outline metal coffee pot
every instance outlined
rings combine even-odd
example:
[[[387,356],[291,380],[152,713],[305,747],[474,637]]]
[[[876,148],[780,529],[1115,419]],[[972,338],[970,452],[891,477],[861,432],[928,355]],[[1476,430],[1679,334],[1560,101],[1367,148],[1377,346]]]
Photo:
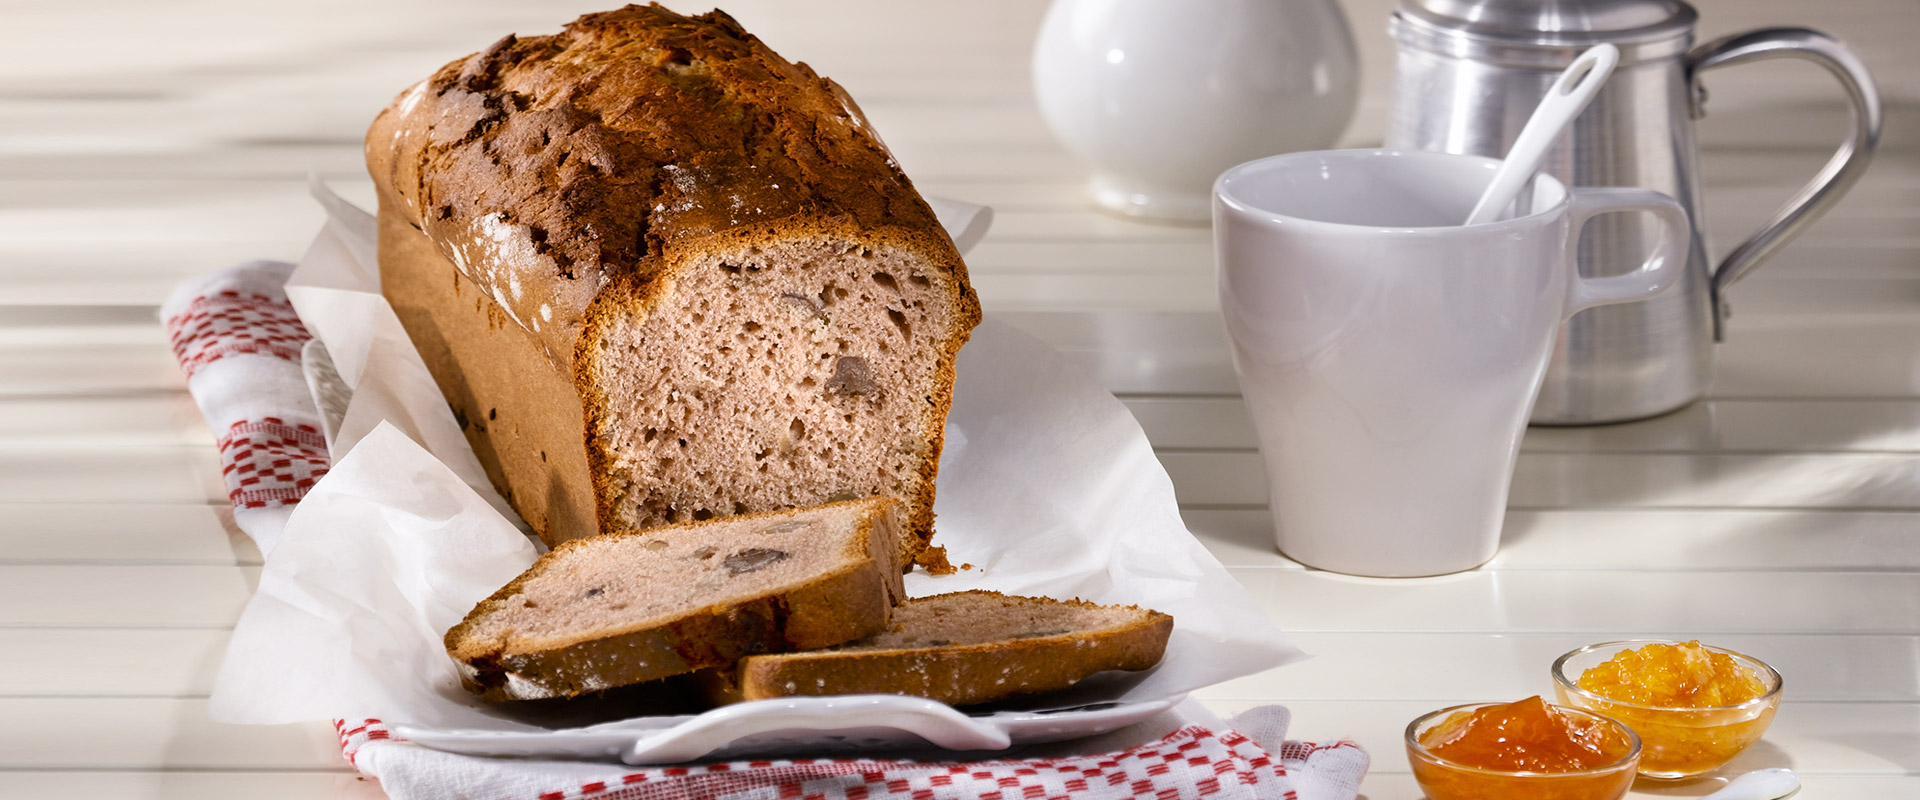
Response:
[[[1710,382],[1713,344],[1725,334],[1727,287],[1751,271],[1831,207],[1860,176],[1880,135],[1881,111],[1875,86],[1860,60],[1837,40],[1813,30],[1792,27],[1756,30],[1692,47],[1697,11],[1680,0],[1403,0],[1388,27],[1398,44],[1394,99],[1385,143],[1391,148],[1503,156],[1558,73],[1590,45],[1612,43],[1621,50],[1619,68],[1541,168],[1573,186],[1639,186],[1671,195],[1690,211],[1696,235],[1685,274],[1674,289],[1649,301],[1594,308],[1578,313],[1562,328],[1532,416],[1532,424],[1573,425],[1627,421],[1671,412],[1703,396]],[[1694,123],[1704,112],[1700,74],[1717,67],[1779,57],[1795,57],[1821,64],[1839,80],[1854,110],[1851,135],[1825,167],[1760,229],[1710,269],[1703,246],[1699,163]],[[1636,269],[1657,245],[1658,223],[1643,215],[1613,214],[1594,219],[1579,245],[1579,269],[1589,277],[1616,275]]]

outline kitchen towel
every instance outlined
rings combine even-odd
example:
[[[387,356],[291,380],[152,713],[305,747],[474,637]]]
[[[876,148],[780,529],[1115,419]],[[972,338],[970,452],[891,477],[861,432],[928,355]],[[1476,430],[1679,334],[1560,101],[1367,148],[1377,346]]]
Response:
[[[1228,797],[1351,800],[1367,767],[1368,755],[1352,742],[1317,744],[1284,740],[1288,712],[1281,707],[1256,708],[1227,725],[1190,700],[1146,722],[1092,739],[1033,747],[972,762],[944,752],[926,760],[826,759],[762,760],[641,768],[609,763],[486,758],[436,751],[402,739],[380,720],[335,721],[343,756],[398,800],[470,798],[595,798],[814,797],[829,798]],[[227,432],[220,445],[237,524],[268,553],[278,541],[293,507],[330,465],[320,420],[301,372],[301,350],[308,336],[283,292],[291,265],[256,261],[182,285],[162,311],[191,390],[211,425]],[[971,239],[985,225],[962,224]]]
[[[215,437],[236,523],[265,554],[275,547],[295,504],[329,469],[329,453],[318,415],[301,370],[301,351],[310,337],[287,298],[283,288],[295,265],[282,262],[254,261],[183,283],[162,306],[160,312],[174,353],[186,377],[189,389]]]
[[[1178,717],[1174,712],[1080,745],[1089,753],[978,760],[778,759],[642,768],[600,763],[489,759],[438,752],[396,740],[377,719],[338,725],[344,754],[363,773],[377,778],[395,800],[715,800],[790,798],[813,800],[1008,800],[1031,798],[1079,800],[1126,800],[1130,798],[1244,798],[1248,800],[1353,800],[1368,763],[1368,755],[1352,742],[1317,744],[1283,740],[1288,717],[1284,707],[1272,706],[1248,711],[1233,722],[1248,733],[1216,725],[1186,724],[1138,745],[1109,750],[1086,746],[1134,735]]]
[[[395,800],[574,800],[689,800],[696,798],[948,799],[1202,797],[1313,800],[1353,800],[1368,765],[1368,755],[1351,741],[1321,744],[1284,740],[1288,711],[1278,706],[1253,709],[1225,726],[1191,700],[1179,707],[1128,729],[1067,745],[1080,753],[980,760],[781,759],[642,768],[603,763],[484,758],[436,751],[402,740],[378,719],[334,721],[343,755],[360,773],[377,779]],[[281,290],[293,266],[262,260],[182,284],[161,310],[175,351],[202,414],[224,434],[218,441],[237,524],[267,552],[277,540],[292,508],[328,467],[326,444],[299,363],[307,334]]]

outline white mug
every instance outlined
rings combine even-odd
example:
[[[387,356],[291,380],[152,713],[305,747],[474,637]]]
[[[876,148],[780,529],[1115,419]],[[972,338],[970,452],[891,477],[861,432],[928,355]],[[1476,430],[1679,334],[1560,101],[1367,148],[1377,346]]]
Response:
[[[1222,309],[1244,395],[1258,432],[1268,476],[1277,545],[1284,554],[1310,567],[1381,578],[1432,575],[1472,569],[1495,555],[1514,459],[1559,326],[1579,309],[1652,297],[1672,285],[1686,262],[1690,230],[1684,210],[1672,198],[1646,189],[1569,189],[1543,174],[1516,204],[1516,216],[1488,224],[1462,225],[1499,163],[1492,158],[1434,153],[1351,150],[1296,153],[1253,161],[1225,171],[1213,186],[1214,232]],[[1600,213],[1646,211],[1658,219],[1664,236],[1651,257],[1633,273],[1597,279],[1577,276],[1574,255],[1584,222]]]

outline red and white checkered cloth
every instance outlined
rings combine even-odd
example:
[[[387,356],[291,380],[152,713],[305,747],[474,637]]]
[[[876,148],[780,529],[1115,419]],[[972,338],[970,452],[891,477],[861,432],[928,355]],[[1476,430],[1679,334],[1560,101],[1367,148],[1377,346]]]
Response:
[[[1367,767],[1367,753],[1354,743],[1262,742],[1241,733],[1188,724],[1154,741],[1099,754],[975,762],[918,762],[808,758],[637,769],[620,765],[492,760],[447,754],[399,742],[374,718],[357,725],[340,725],[340,741],[347,758],[398,798],[514,798],[518,800],[663,800],[793,798],[808,800],[1021,800],[1126,800],[1132,798],[1241,798],[1268,800],[1353,800]],[[1235,719],[1235,725],[1277,734],[1286,727],[1286,709],[1272,706]]]
[[[287,299],[283,288],[294,266],[283,262],[255,261],[184,283],[160,308],[172,348],[187,378],[188,387],[217,438],[224,476],[238,525],[251,536],[264,554],[274,547],[294,506],[327,470],[331,462],[319,418],[300,367],[302,347],[311,338]]]
[[[1368,754],[1351,741],[1317,744],[1284,740],[1289,714],[1279,706],[1248,711],[1228,725],[1180,724],[1173,712],[1093,741],[1098,753],[976,761],[837,759],[758,760],[671,767],[636,768],[606,763],[483,758],[436,751],[400,739],[380,720],[334,721],[344,758],[398,800],[656,800],[810,798],[825,800],[981,800],[1167,798],[1259,798],[1263,800],[1353,800],[1368,766]],[[194,398],[216,432],[236,522],[267,553],[278,540],[292,508],[327,470],[330,461],[320,424],[300,367],[301,348],[309,337],[282,290],[293,266],[275,262],[253,262],[182,285],[162,307],[162,317]]]
[[[974,761],[839,759],[758,760],[683,766],[637,768],[611,764],[483,759],[438,752],[400,743],[376,719],[338,728],[346,757],[397,798],[555,800],[664,800],[794,798],[811,800],[1126,800],[1133,798],[1202,798],[1278,800],[1353,800],[1368,763],[1367,754],[1351,741],[1324,745],[1282,740],[1256,741],[1257,730],[1279,736],[1288,721],[1285,708],[1268,706],[1235,719],[1249,734],[1189,724],[1148,743],[1095,754]]]

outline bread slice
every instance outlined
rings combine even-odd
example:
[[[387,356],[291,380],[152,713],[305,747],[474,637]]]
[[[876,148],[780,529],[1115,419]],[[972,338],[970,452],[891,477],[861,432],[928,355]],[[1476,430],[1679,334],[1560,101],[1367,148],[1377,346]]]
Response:
[[[527,571],[482,602],[445,636],[446,649],[459,665],[465,687],[490,701],[567,697],[733,663],[745,655],[826,647],[886,630],[892,606],[904,596],[899,558],[899,502],[890,498],[871,498],[800,510],[749,515],[664,528],[570,540],[539,559]]]
[[[653,4],[582,16],[557,35],[505,38],[441,69],[394,100],[367,132],[367,161],[380,197],[380,265],[384,292],[446,397],[494,484],[546,541],[883,494],[903,499],[908,561],[944,566],[930,550],[935,482],[958,351],[981,315],[955,246],[846,92],[805,65],[784,60],[723,12],[685,17]]]
[[[1102,606],[1084,602],[1013,596],[987,591],[968,591],[908,600],[896,609],[889,631],[825,650],[745,657],[733,669],[701,674],[703,686],[717,703],[791,696],[886,693],[925,697],[954,705],[982,703],[1019,695],[1066,688],[1104,670],[1143,670],[1160,662],[1174,621],[1170,615],[1129,606]]]

